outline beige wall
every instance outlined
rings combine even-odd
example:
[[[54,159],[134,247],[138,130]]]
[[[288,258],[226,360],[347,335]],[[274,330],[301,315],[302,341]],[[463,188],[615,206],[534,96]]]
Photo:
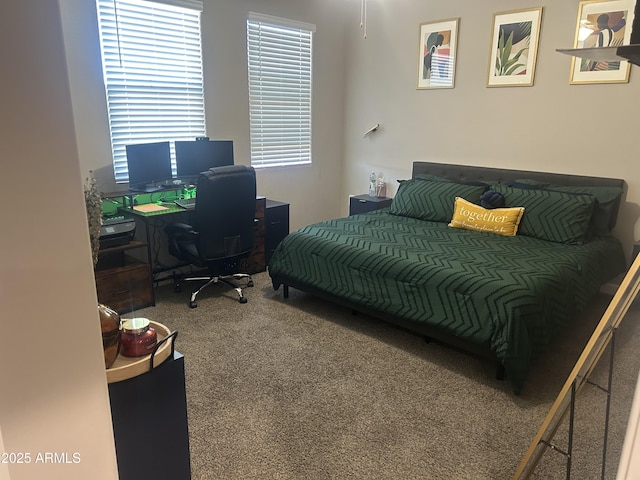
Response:
[[[632,403],[623,447],[620,458],[616,479],[619,480],[631,480],[640,478],[640,376],[636,384],[636,388]]]
[[[0,157],[3,173],[3,194],[6,199],[17,199],[4,210],[0,250],[0,451],[30,454],[31,463],[2,465],[0,477],[15,480],[56,479],[117,479],[117,471],[90,249],[66,69],[58,1],[20,0],[0,3],[0,57],[3,67],[0,79],[3,95],[0,117]],[[39,463],[37,454],[57,453],[62,460],[73,462],[73,453],[79,453],[79,463]]]
[[[302,2],[295,0],[204,0],[202,19],[203,54],[207,134],[212,138],[233,139],[236,163],[250,164],[247,72],[246,55],[246,18],[249,11],[279,16],[316,24],[317,31],[314,37],[313,165],[263,170],[257,172],[258,192],[263,196],[291,203],[291,227],[295,228],[337,215],[340,203],[342,156],[344,64],[342,0],[317,0]],[[95,3],[84,0],[61,0],[66,48],[69,59],[69,72],[81,163],[84,174],[93,169],[103,191],[117,190],[113,177],[96,16]]]
[[[10,480],[9,469],[8,463],[0,463],[0,480]],[[5,450],[4,445],[2,434],[2,430],[0,427],[0,452],[6,452],[6,448]]]
[[[573,47],[579,0],[536,3],[520,0],[471,2],[463,0],[436,1],[412,0],[368,0],[368,38],[364,41],[356,24],[346,31],[348,58],[345,112],[343,189],[341,196],[366,192],[369,171],[384,172],[394,193],[397,179],[408,178],[413,160],[420,160],[625,178],[630,189],[616,231],[630,253],[632,241],[639,237],[640,166],[633,141],[636,134],[636,106],[640,91],[640,67],[632,67],[629,84],[569,85],[570,57],[556,52],[556,48]],[[486,88],[489,44],[493,12],[544,6],[534,87]],[[419,23],[460,17],[455,88],[440,90],[416,90]],[[362,133],[375,123],[383,125],[377,133],[363,140]]]
[[[544,8],[534,87],[486,88],[489,40],[493,13],[508,9],[504,2],[493,0],[487,2],[403,0],[367,0],[367,40],[359,27],[360,2],[336,0],[233,0],[204,0],[203,31],[207,129],[210,137],[234,139],[238,163],[249,163],[249,137],[246,61],[245,19],[249,10],[317,24],[314,45],[313,166],[258,171],[259,193],[291,203],[291,227],[296,228],[318,220],[347,214],[347,195],[365,193],[370,170],[385,174],[392,195],[398,179],[409,177],[413,160],[423,160],[625,178],[630,189],[616,231],[629,254],[633,241],[640,236],[636,223],[640,214],[640,165],[627,139],[633,138],[633,105],[639,91],[638,67],[632,67],[629,84],[569,85],[570,57],[555,52],[555,48],[572,47],[579,0],[554,2]],[[61,0],[80,157],[83,173],[94,170],[104,190],[114,189],[94,3],[81,0]],[[452,90],[416,90],[418,23],[460,17],[456,82]],[[383,125],[377,133],[363,140],[362,133],[375,123]],[[536,6],[520,0],[509,2],[508,10]]]

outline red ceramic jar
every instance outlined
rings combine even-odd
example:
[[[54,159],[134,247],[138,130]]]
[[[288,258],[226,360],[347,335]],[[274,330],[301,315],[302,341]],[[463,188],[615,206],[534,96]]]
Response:
[[[127,319],[122,321],[122,330],[120,342],[120,354],[129,357],[134,357],[143,356],[151,353],[157,342],[157,335],[154,328],[150,326],[149,320],[145,318]]]

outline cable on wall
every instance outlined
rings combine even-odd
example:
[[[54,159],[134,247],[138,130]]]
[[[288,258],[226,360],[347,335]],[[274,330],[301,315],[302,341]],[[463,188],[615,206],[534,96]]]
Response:
[[[119,16],[117,0],[113,0],[114,13],[116,33],[116,37],[118,49],[118,53],[119,65],[122,69],[122,58],[120,38]]]
[[[361,0],[361,13],[360,28],[363,29],[363,39],[366,39],[367,37],[366,20],[367,0]]]

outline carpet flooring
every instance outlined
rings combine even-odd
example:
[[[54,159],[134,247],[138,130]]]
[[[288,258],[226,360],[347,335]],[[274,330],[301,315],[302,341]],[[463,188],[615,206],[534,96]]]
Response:
[[[176,349],[185,355],[186,382],[192,473],[192,479],[509,479],[513,475],[611,297],[602,296],[550,347],[547,355],[537,361],[520,396],[513,395],[507,381],[495,380],[495,364],[424,339],[387,324],[292,289],[288,299],[282,299],[282,291],[273,291],[267,272],[254,275],[255,287],[244,290],[249,303],[239,304],[235,292],[222,285],[213,285],[198,296],[198,308],[188,309],[188,288],[177,294],[168,283],[156,287],[156,306],[134,312],[178,331]],[[617,335],[612,404],[605,478],[614,479],[640,362],[637,354],[640,338],[636,307],[630,310]],[[605,392],[588,385],[578,395],[572,478],[600,478]],[[532,478],[566,478],[566,457],[548,449]],[[609,362],[601,362],[592,376],[605,385]],[[559,441],[565,440],[564,427],[556,434]]]

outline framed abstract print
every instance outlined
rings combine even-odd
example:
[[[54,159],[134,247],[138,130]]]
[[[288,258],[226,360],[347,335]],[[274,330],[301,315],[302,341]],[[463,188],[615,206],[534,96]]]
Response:
[[[574,48],[586,48],[613,47],[629,44],[634,5],[634,0],[613,0],[611,1],[580,1],[575,35]],[[629,79],[630,66],[628,62],[623,60],[612,61],[608,60],[596,60],[584,58],[572,57],[570,77],[570,84],[613,83],[627,83]]]
[[[457,44],[458,18],[433,22],[421,23],[419,27],[418,70],[417,89],[453,88],[455,79],[456,50]]]

